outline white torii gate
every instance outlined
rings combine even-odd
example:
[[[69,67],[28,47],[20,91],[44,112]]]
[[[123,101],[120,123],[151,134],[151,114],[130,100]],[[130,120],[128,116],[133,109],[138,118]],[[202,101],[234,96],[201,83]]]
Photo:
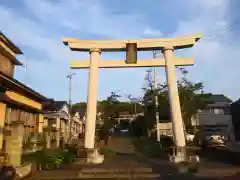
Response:
[[[95,128],[97,108],[98,75],[99,68],[122,68],[145,67],[165,67],[168,86],[169,101],[173,126],[173,134],[176,147],[186,147],[185,138],[178,91],[176,77],[175,66],[188,66],[194,64],[194,58],[177,58],[173,55],[173,51],[175,50],[192,47],[200,38],[200,34],[196,34],[191,36],[172,38],[144,39],[142,40],[83,40],[72,38],[63,38],[64,44],[69,46],[71,50],[76,51],[90,52],[90,60],[80,60],[72,61],[70,65],[71,69],[84,69],[89,68],[88,96],[87,105],[87,110],[85,130],[85,149],[94,149],[95,132]],[[131,44],[136,47],[129,51],[138,51],[161,50],[164,56],[164,59],[158,59],[138,60],[134,62],[128,62],[124,60],[101,60],[100,57],[101,52],[125,51],[128,52],[128,45]]]

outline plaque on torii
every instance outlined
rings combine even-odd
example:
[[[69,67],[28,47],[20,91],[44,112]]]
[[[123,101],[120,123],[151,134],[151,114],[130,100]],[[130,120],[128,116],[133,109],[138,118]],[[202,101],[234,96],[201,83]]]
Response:
[[[88,98],[87,103],[87,111],[85,129],[85,148],[94,148],[95,127],[97,108],[98,73],[99,68],[116,68],[151,67],[165,67],[168,86],[169,102],[170,106],[174,140],[176,147],[185,147],[186,143],[185,142],[184,130],[179,99],[176,76],[176,71],[175,66],[188,66],[194,64],[194,58],[178,58],[173,55],[173,51],[178,49],[191,48],[200,39],[201,35],[199,34],[193,34],[195,35],[172,38],[143,39],[141,40],[83,40],[72,38],[63,38],[64,44],[69,46],[70,49],[74,51],[90,52],[90,59],[84,60],[73,60],[69,66],[73,69],[84,69],[89,68]],[[164,58],[160,59],[137,59],[137,51],[151,51],[153,50],[161,50],[163,54]],[[116,52],[118,51],[126,51],[126,59],[122,60],[101,60],[100,57],[101,52]]]

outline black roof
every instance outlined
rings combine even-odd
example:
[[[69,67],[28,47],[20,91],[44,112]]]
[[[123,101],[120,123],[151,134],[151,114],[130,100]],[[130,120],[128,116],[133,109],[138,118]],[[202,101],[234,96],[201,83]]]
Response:
[[[232,100],[222,94],[205,94],[205,98],[204,96],[202,100],[206,103],[232,103]]]
[[[31,88],[27,86],[21,82],[8,75],[7,75],[4,73],[0,71],[0,85],[4,87],[6,86],[8,88],[13,89],[17,91],[23,91],[23,93],[29,95],[27,96],[31,95],[31,97],[40,101],[47,101],[48,99],[48,98],[42,95]]]
[[[81,107],[77,106],[73,106],[72,109],[72,115],[73,115],[78,112],[81,119],[82,118],[85,116],[86,111],[86,107],[84,106],[79,106]]]
[[[240,103],[240,97],[239,99],[233,102],[232,105],[236,105],[235,104],[239,105]]]
[[[68,101],[58,101],[50,100],[49,103],[43,104],[43,110],[48,111],[57,111],[61,110],[61,108],[65,105],[69,106],[70,105],[66,102]]]

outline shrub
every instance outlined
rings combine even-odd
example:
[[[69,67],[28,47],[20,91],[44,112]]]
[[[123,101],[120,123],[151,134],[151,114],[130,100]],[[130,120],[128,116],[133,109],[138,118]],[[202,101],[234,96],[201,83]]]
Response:
[[[48,170],[53,169],[57,167],[58,167],[61,162],[61,158],[60,158],[58,153],[60,152],[46,151],[41,151],[37,153],[36,154],[36,159],[37,163],[41,170]]]
[[[193,167],[189,167],[188,169],[188,173],[193,174],[197,173],[198,171],[198,167],[194,166]]]
[[[198,168],[197,164],[186,162],[182,162],[178,164],[179,169],[184,169],[184,171],[182,172],[186,173],[193,174],[197,173],[199,169]]]
[[[162,157],[166,156],[167,157],[168,148],[163,148],[159,143],[155,141],[150,138],[151,139],[142,139],[144,140],[137,139],[133,140],[133,143],[137,150],[144,155],[151,157]]]
[[[67,145],[66,149],[67,149],[68,152],[72,154],[77,155],[78,145],[76,144],[70,144],[72,145]]]
[[[62,152],[62,154],[61,154],[63,159],[62,162],[62,164],[68,164],[72,162],[75,157],[75,154],[68,152]]]
[[[168,148],[172,147],[174,144],[172,137],[166,136],[161,136],[160,139],[160,141],[163,147]]]
[[[106,148],[101,148],[100,150],[101,154],[103,154],[105,156],[111,156],[116,155],[116,152],[110,149]]]
[[[35,159],[37,163],[41,170],[49,170],[57,168],[62,164],[67,164],[72,162],[75,157],[75,154],[74,154],[72,149],[68,150],[70,151],[65,151],[61,150],[57,149],[59,150],[46,150],[40,151],[35,154]]]

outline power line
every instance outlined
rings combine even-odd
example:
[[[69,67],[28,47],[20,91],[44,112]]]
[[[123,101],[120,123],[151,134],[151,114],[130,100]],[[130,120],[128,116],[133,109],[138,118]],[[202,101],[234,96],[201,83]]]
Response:
[[[213,31],[212,31],[201,38],[199,42],[206,40],[212,40],[217,37],[222,36],[232,31],[240,21],[239,22],[240,18],[239,18],[237,19],[236,19],[232,21],[226,25],[222,26],[221,27],[216,29]]]
[[[222,31],[223,30],[229,29],[231,27],[235,24],[237,23],[237,19],[233,21],[229,24],[223,26],[213,31],[209,34],[209,36],[213,36],[217,34],[217,33]]]

